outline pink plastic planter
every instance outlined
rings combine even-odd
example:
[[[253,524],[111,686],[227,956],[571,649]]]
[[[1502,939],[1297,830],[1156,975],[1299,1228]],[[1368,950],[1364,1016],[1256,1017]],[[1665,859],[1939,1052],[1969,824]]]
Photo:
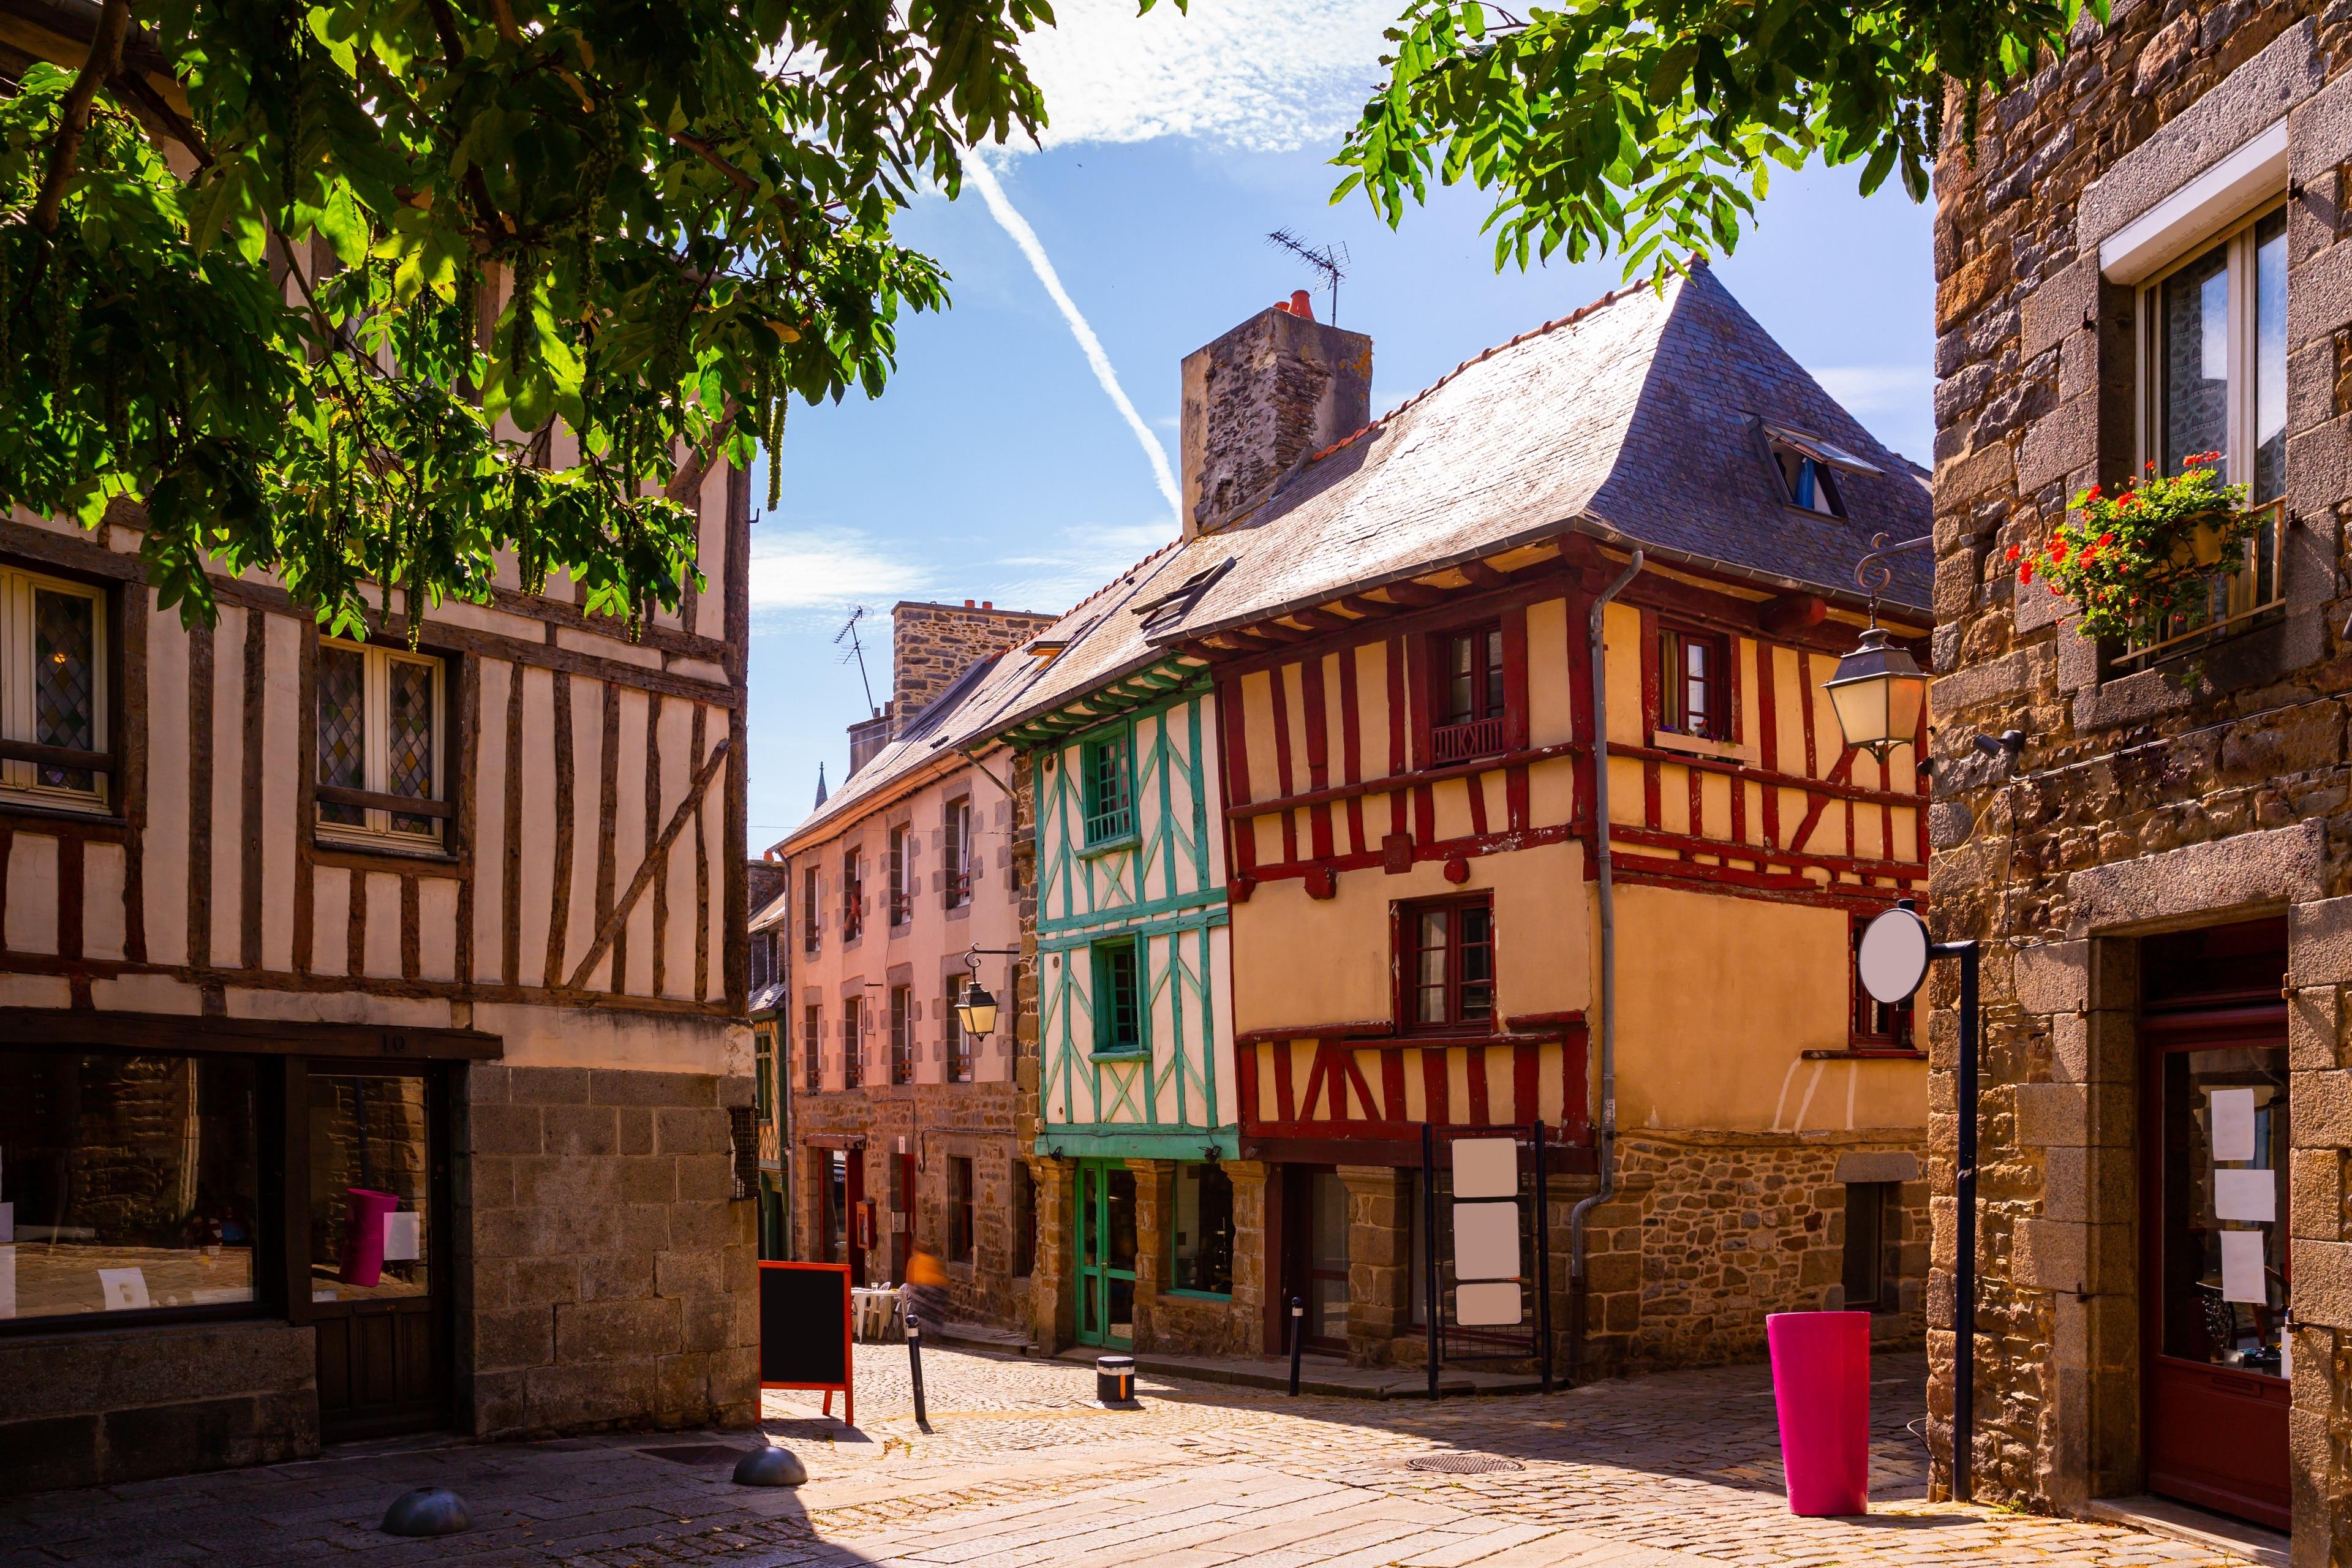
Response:
[[[1768,1315],[1767,1328],[1790,1510],[1799,1516],[1852,1516],[1868,1512],[1869,1364],[1870,1313],[1859,1311],[1820,1311]]]
[[[371,1288],[378,1284],[384,1258],[386,1217],[398,1207],[395,1194],[354,1187],[347,1189],[347,1210],[339,1275],[341,1283],[360,1288]]]

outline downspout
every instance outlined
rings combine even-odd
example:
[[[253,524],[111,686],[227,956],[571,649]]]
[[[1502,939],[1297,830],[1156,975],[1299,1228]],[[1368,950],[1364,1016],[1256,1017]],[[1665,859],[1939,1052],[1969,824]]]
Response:
[[[1586,1226],[1591,1211],[1614,1195],[1615,937],[1609,795],[1607,679],[1603,632],[1606,606],[1632,582],[1643,566],[1644,553],[1636,548],[1620,575],[1595,599],[1589,616],[1589,654],[1592,681],[1594,839],[1599,893],[1598,903],[1601,950],[1599,996],[1601,1047],[1601,1107],[1596,1136],[1598,1190],[1574,1205],[1570,1215],[1571,1321],[1569,1352],[1569,1383],[1574,1387],[1581,1368],[1587,1299]]]

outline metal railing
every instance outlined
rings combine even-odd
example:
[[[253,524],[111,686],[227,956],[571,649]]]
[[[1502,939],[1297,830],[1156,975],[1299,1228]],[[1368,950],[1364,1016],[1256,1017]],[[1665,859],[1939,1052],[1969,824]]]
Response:
[[[2111,662],[2120,668],[2139,668],[2192,651],[2196,646],[2221,638],[2284,603],[2282,562],[2286,513],[2283,498],[2249,510],[2268,516],[2242,546],[2243,559],[2236,569],[2211,576],[2204,602],[2168,618],[2155,640],[2129,646]]]
[[[1437,727],[1432,731],[1433,761],[1439,766],[1500,752],[1505,749],[1503,717],[1496,717]]]

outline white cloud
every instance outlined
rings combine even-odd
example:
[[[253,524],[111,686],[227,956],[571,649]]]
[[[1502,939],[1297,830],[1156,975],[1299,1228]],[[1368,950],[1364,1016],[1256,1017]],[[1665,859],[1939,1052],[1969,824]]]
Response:
[[[1876,413],[1925,410],[1932,402],[1935,378],[1926,366],[1862,366],[1813,367],[1811,372],[1822,387],[1851,413],[1858,416]]]
[[[1379,76],[1383,33],[1402,9],[1396,0],[1331,0],[1307,5],[1293,0],[1202,0],[1183,13],[1165,0],[1139,17],[1133,0],[1059,0],[1055,27],[1035,33],[1022,52],[1045,98],[1050,122],[1041,139],[1046,146],[1085,142],[1130,142],[1171,136],[1198,138],[1259,151],[1285,151],[1332,140],[1356,119]]]
[[[1002,558],[992,564],[1000,574],[995,601],[1001,605],[1051,613],[1064,613],[1179,535],[1172,518],[1146,522],[1081,525],[1060,530],[1059,543]]]
[[[772,521],[754,531],[751,574],[751,605],[755,613],[834,611],[862,601],[878,609],[897,599],[923,592],[930,581],[928,568],[855,530],[835,528],[798,528]]]

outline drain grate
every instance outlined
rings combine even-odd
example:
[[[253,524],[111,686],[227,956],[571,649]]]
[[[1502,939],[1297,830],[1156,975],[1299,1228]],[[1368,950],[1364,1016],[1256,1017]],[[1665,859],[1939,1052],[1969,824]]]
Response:
[[[1406,1467],[1419,1470],[1453,1474],[1480,1474],[1523,1470],[1526,1467],[1517,1460],[1482,1453],[1452,1451],[1418,1456],[1408,1460]]]
[[[740,1458],[747,1450],[724,1444],[689,1444],[639,1448],[637,1452],[683,1465],[697,1465],[734,1461]]]

